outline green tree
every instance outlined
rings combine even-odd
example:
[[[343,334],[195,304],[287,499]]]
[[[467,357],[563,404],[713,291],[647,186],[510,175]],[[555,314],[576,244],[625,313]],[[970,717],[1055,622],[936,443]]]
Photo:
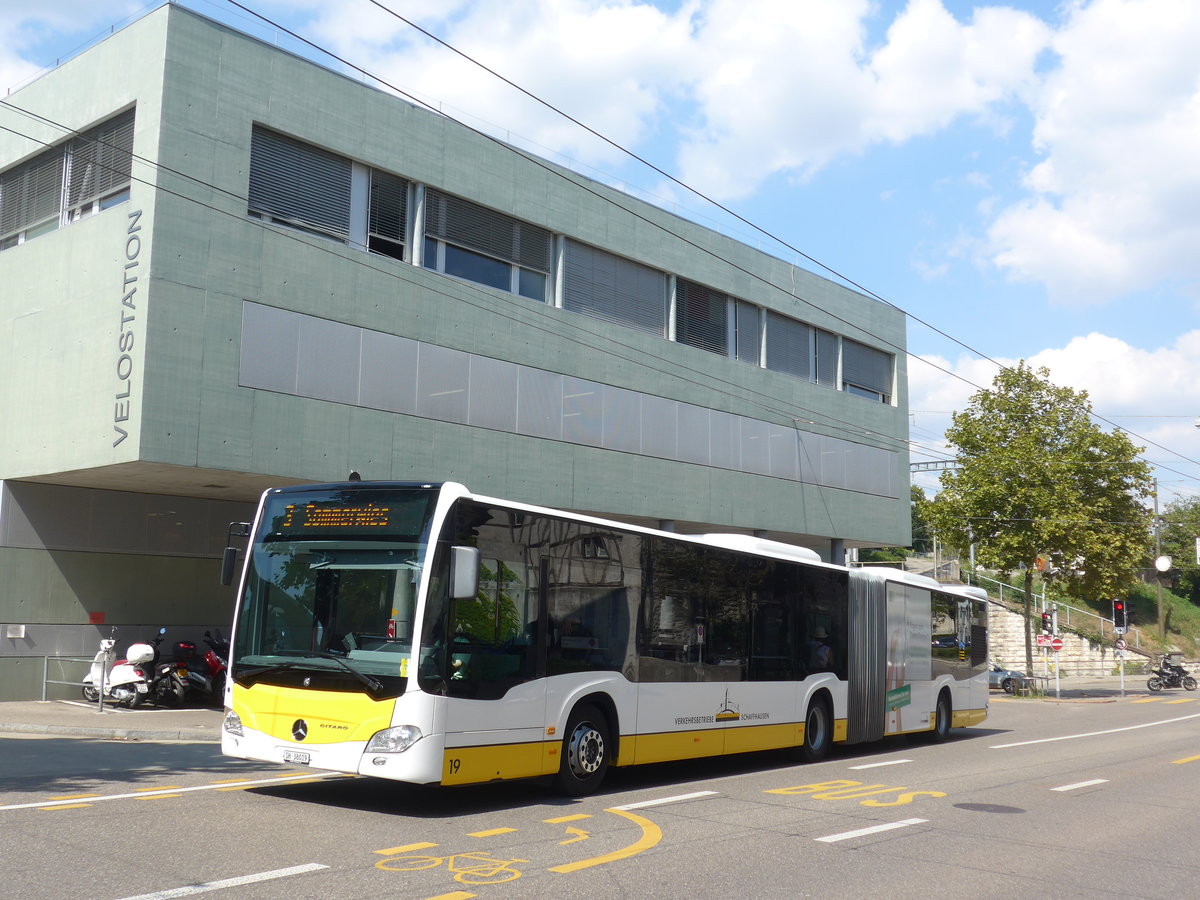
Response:
[[[1200,536],[1200,496],[1173,501],[1165,507],[1162,514],[1161,541],[1162,552],[1172,558],[1172,575],[1178,577],[1177,590],[1195,604],[1200,605],[1200,567],[1197,563],[1197,540]]]
[[[942,473],[941,490],[926,513],[940,540],[964,550],[974,543],[978,562],[1005,575],[1023,572],[1027,669],[1032,670],[1032,592],[1035,569],[1041,568],[1045,577],[1061,580],[1067,592],[1075,596],[1112,597],[1131,585],[1135,569],[1147,556],[1151,515],[1145,503],[1152,489],[1150,467],[1136,457],[1141,452],[1122,432],[1104,433],[1092,420],[1088,394],[1053,385],[1045,368],[1033,369],[1024,362],[998,373],[990,390],[977,391],[964,411],[955,413],[946,437],[956,448],[959,468]]]
[[[932,534],[928,521],[928,509],[930,502],[921,486],[911,485],[910,490],[911,518],[911,549],[916,553],[925,553],[931,551],[933,544]]]

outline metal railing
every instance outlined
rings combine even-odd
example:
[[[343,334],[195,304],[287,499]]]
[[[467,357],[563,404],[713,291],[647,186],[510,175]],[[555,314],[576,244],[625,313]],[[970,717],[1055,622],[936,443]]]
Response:
[[[81,691],[83,678],[88,674],[93,657],[44,657],[43,670],[42,701],[49,700],[49,685],[63,685],[75,688],[77,692]],[[70,670],[79,672],[78,676],[68,681]],[[51,678],[52,674],[58,677]]]
[[[1061,602],[1049,603],[1046,598],[1046,592],[1044,584],[1040,593],[1034,593],[1035,609],[1037,613],[1048,611],[1052,605],[1057,607],[1059,626],[1076,630],[1094,630],[1098,632],[1101,640],[1108,638],[1115,640],[1123,635],[1117,635],[1113,621],[1091,611],[1077,608]],[[990,586],[994,586],[1002,604],[1023,613],[1024,590],[986,576],[964,572],[964,580],[968,583],[983,587],[991,593]],[[1141,630],[1131,625],[1123,636],[1131,649],[1141,650]],[[1005,596],[1006,591],[1017,596],[1015,600],[1008,600]]]

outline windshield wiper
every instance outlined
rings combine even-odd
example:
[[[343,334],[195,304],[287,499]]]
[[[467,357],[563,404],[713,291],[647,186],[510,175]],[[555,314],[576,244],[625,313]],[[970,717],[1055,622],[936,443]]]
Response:
[[[375,678],[360,671],[334,653],[326,651],[278,651],[278,655],[298,656],[304,658],[320,658],[332,660],[366,686],[371,693],[377,693],[383,691],[383,684]],[[263,677],[279,671],[301,668],[303,663],[297,662],[286,662],[262,667],[240,676],[240,680],[247,682],[247,686],[254,684]]]
[[[364,673],[352,666],[341,656],[329,651],[307,651],[302,654],[306,657],[317,657],[332,660],[364,684],[373,693],[383,691],[383,684],[373,677]]]

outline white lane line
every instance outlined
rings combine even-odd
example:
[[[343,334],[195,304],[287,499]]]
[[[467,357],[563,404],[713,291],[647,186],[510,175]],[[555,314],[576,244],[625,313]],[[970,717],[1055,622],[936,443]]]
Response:
[[[650,807],[673,803],[710,796],[714,796],[719,793],[715,791],[701,791],[698,792],[653,800],[644,801],[635,803],[612,807],[612,809],[625,811]]]
[[[242,876],[165,890],[125,898],[121,900],[169,900],[231,887],[235,887],[307,873],[328,868],[326,865],[311,863],[277,870]]]
[[[290,781],[335,777],[346,777],[342,773],[330,772],[315,772],[304,774],[249,781],[228,782],[188,787],[179,787],[110,795],[82,797],[0,806],[0,811],[54,807],[70,803],[83,803],[90,804],[102,801],[136,798],[143,798],[169,794],[174,795],[199,791],[240,789],[255,786],[273,784],[285,784]]]
[[[921,818],[912,818],[892,823],[888,823],[864,828],[842,833],[816,838],[816,842],[832,843],[844,840],[875,834],[922,823],[929,821]]]
[[[1051,791],[1063,792],[1091,786],[1099,784],[1107,783],[1109,779],[1094,779],[1087,781],[1068,785],[1052,788]]]
[[[1001,749],[1039,744],[1118,733],[1190,720],[1200,718],[1200,713],[1174,718],[1125,727],[1086,733],[1067,735],[1052,738],[1048,738],[990,746],[990,749]]]
[[[913,762],[909,759],[895,759],[891,760],[849,767],[852,770],[862,770]]]

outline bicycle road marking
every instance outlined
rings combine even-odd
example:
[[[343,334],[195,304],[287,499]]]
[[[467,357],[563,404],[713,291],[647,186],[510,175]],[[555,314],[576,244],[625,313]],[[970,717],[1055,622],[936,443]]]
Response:
[[[1126,732],[1146,728],[1192,720],[1200,717],[1200,713],[1158,721],[1093,732],[1073,734],[1056,737],[1031,740],[998,745],[994,745],[988,749],[1003,749],[1091,737]]]
[[[233,887],[237,887],[327,869],[326,864],[310,863],[291,867],[270,871],[170,889],[125,898],[121,900],[168,900]]]

